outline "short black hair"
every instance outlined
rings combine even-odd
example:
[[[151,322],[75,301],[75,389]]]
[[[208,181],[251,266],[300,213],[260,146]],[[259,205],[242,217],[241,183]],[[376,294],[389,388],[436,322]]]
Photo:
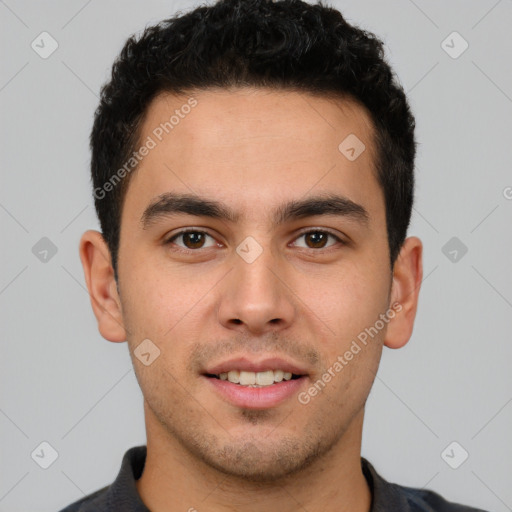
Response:
[[[140,143],[140,128],[150,103],[160,93],[190,94],[191,92],[216,88],[255,87],[301,92],[329,97],[350,98],[367,109],[374,125],[375,173],[384,194],[390,261],[392,268],[405,239],[410,220],[414,194],[415,122],[402,87],[385,58],[383,44],[374,34],[347,23],[339,11],[322,3],[309,4],[300,0],[220,0],[212,5],[200,6],[185,14],[180,13],[155,25],[146,27],[140,36],[131,35],[113,64],[111,78],[102,88],[90,138],[91,156],[91,170],[96,208],[103,236],[110,250],[116,280],[122,206],[131,174],[126,169],[126,163]]]

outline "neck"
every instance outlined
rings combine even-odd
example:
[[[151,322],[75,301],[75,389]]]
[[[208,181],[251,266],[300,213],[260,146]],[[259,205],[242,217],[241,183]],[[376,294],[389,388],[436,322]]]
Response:
[[[310,512],[369,512],[371,507],[371,493],[361,468],[360,450],[364,410],[361,410],[339,441],[331,451],[300,472],[272,482],[262,483],[251,482],[222,473],[198,460],[154,423],[146,421],[147,435],[147,456],[142,476],[136,482],[137,489],[145,505],[153,512],[197,511],[224,512],[242,509],[247,512],[294,512],[301,509]]]

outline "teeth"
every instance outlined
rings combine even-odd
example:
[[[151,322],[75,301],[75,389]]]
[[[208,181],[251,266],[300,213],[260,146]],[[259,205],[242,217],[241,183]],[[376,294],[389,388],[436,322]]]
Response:
[[[270,385],[274,383],[274,372],[270,370],[263,372],[259,372],[255,374],[255,383],[262,386],[266,386]]]
[[[240,372],[240,376],[239,383],[242,385],[252,385],[256,383],[256,374],[253,372],[242,371]]]
[[[227,376],[227,380],[233,383],[239,383],[240,381],[240,372],[235,370],[228,372]]]
[[[280,382],[283,380],[284,372],[281,370],[278,370],[274,371],[274,381],[276,382]]]
[[[253,387],[257,387],[268,386],[278,382],[291,380],[292,376],[292,372],[285,372],[282,370],[270,370],[259,372],[239,371],[234,370],[217,375],[222,380],[226,380],[232,383]]]

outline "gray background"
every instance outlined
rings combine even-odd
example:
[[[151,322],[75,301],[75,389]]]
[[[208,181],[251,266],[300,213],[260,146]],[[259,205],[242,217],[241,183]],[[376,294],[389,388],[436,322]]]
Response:
[[[415,330],[409,345],[400,350],[386,350],[367,408],[362,452],[388,480],[416,487],[430,487],[448,498],[497,512],[512,510],[512,380],[510,371],[512,312],[511,230],[512,210],[511,134],[512,130],[512,0],[430,1],[415,0],[373,1],[340,0],[332,3],[350,20],[385,39],[388,56],[409,96],[417,121],[418,153],[416,203],[410,234],[418,235],[425,244],[424,275]],[[141,392],[136,381],[126,344],[113,344],[101,339],[92,313],[77,250],[81,232],[97,226],[90,190],[88,138],[101,84],[107,79],[112,63],[128,35],[176,12],[197,5],[189,1],[0,1],[1,74],[0,87],[2,157],[0,199],[2,238],[0,292],[1,331],[0,414],[1,441],[0,510],[5,512],[54,511],[114,480],[126,449],[145,442]],[[43,60],[30,46],[43,30],[49,32],[60,46],[51,56]],[[455,440],[469,453],[469,458],[455,470],[440,455]],[[470,46],[457,59],[448,55],[441,43],[456,30]],[[44,470],[30,456],[46,440],[58,453],[58,459]],[[42,262],[31,249],[45,236],[58,248]],[[452,37],[447,40],[451,53],[460,51],[462,40]],[[451,464],[460,462],[459,448],[449,453]],[[443,249],[451,237],[457,237],[456,245]],[[461,242],[469,249],[462,257]]]

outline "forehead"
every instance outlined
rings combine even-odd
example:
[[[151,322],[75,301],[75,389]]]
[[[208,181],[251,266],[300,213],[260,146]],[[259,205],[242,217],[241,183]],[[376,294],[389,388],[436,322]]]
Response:
[[[152,149],[141,160],[131,178],[126,200],[140,211],[158,195],[171,191],[197,194],[229,203],[234,210],[246,211],[278,206],[281,201],[300,198],[307,194],[337,191],[359,203],[383,202],[374,171],[373,125],[366,109],[350,99],[332,99],[303,93],[263,89],[245,88],[231,90],[221,89],[200,91],[186,95],[160,94],[150,104],[141,127],[139,141],[141,145],[151,142]]]

